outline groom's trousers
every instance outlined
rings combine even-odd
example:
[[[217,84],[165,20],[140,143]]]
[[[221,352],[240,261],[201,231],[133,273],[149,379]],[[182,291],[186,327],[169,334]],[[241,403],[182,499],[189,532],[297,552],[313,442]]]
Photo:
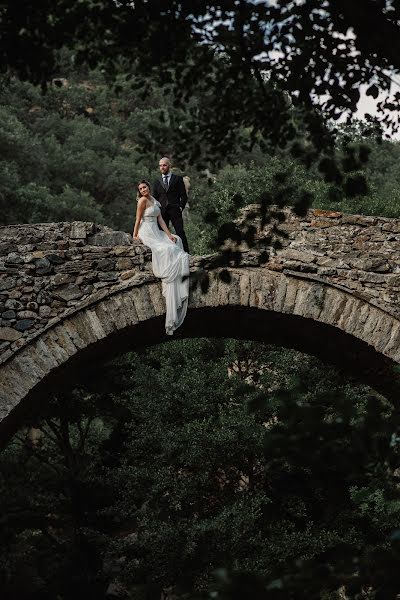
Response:
[[[189,249],[187,240],[183,225],[182,210],[178,205],[172,204],[168,204],[167,206],[162,208],[162,216],[168,228],[171,221],[176,234],[181,238],[184,250],[189,253]]]

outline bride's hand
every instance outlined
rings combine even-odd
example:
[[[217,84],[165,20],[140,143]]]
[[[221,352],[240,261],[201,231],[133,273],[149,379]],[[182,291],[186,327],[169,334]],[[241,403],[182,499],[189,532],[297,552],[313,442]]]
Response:
[[[138,242],[141,242],[141,240],[139,236],[137,235],[135,235],[137,236],[133,235],[133,239]]]
[[[168,236],[171,241],[175,243],[176,243],[176,237],[171,234],[168,235],[170,236]]]

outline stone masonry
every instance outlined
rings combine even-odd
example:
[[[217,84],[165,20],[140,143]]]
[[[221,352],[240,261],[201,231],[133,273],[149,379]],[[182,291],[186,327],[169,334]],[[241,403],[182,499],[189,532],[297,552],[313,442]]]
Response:
[[[164,313],[165,309],[159,282],[151,272],[151,251],[127,235],[93,223],[74,222],[7,226],[0,228],[0,419],[5,418],[30,391],[54,369],[86,347],[107,336]],[[249,221],[257,226],[257,236],[267,251],[267,259],[262,250],[241,247],[241,265],[230,265],[231,283],[226,283],[210,272],[210,287],[205,294],[198,289],[192,293],[189,308],[234,306],[259,308],[281,314],[291,314],[332,326],[361,340],[395,362],[400,362],[400,220],[352,215],[312,209],[303,217],[297,217],[288,209],[284,210],[284,221],[278,213],[262,228],[254,207],[249,207],[241,219],[251,216]],[[193,272],[210,257],[192,257]],[[160,328],[160,341],[164,335]]]

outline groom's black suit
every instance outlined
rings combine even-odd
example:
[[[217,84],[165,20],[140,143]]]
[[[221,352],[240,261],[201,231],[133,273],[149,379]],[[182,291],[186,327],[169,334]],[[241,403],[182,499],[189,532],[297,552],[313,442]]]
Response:
[[[162,216],[167,225],[171,221],[177,235],[181,238],[185,251],[189,252],[188,244],[183,225],[182,212],[188,200],[186,189],[182,176],[171,174],[168,187],[166,190],[161,178],[157,179],[153,185],[153,195],[156,200],[160,202]]]

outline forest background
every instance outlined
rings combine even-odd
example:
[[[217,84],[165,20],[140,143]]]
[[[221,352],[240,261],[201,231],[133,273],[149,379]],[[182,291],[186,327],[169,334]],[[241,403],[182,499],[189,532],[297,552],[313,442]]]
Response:
[[[398,414],[392,402],[345,374],[299,352],[250,342],[180,339],[166,345],[129,354],[104,366],[101,382],[95,369],[87,369],[78,387],[64,390],[45,402],[40,414],[29,417],[0,456],[0,506],[1,518],[0,585],[3,598],[41,598],[126,597],[138,599],[241,598],[395,598],[399,588],[398,576],[400,505],[398,494]],[[3,76],[0,89],[0,223],[88,220],[131,232],[135,213],[135,183],[142,177],[154,180],[161,155],[176,156],[176,129],[186,117],[171,91],[151,79],[134,87],[122,67],[110,83],[103,68],[75,64],[72,50],[60,49],[56,72],[44,95],[39,87],[16,77]],[[232,123],[238,146],[206,173],[200,165],[175,162],[174,171],[190,177],[191,187],[185,218],[192,253],[203,254],[218,249],[220,225],[238,215],[242,207],[266,194],[296,206],[306,192],[315,207],[400,218],[398,142],[371,139],[360,121],[338,127],[337,153],[350,141],[367,148],[368,159],[348,170],[366,177],[363,193],[335,194],[323,171],[275,145],[243,148],[248,131],[240,124]],[[146,143],[147,137],[160,141],[157,149]],[[200,100],[193,94],[189,100],[193,108]]]

